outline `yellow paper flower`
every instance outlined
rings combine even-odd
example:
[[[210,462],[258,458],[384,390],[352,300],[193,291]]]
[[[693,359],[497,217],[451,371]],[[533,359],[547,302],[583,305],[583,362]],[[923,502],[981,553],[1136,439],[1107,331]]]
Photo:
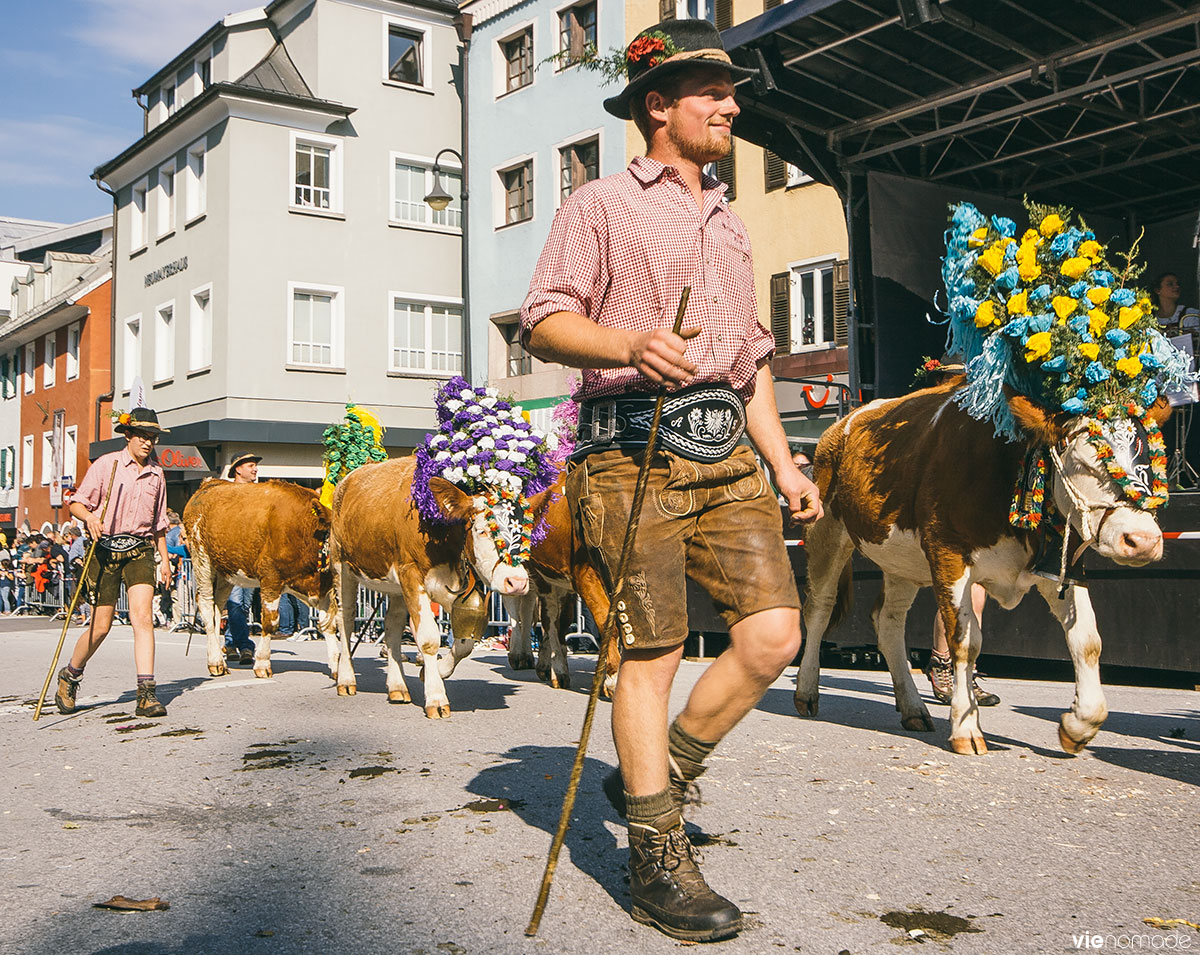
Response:
[[[1049,352],[1051,347],[1051,334],[1048,332],[1039,332],[1029,337],[1025,344],[1026,350],[1026,361],[1033,361],[1041,358]]]
[[[974,248],[982,247],[986,242],[988,231],[986,226],[978,229],[973,232],[968,242],[969,247]]]
[[[1090,267],[1089,259],[1077,256],[1068,259],[1063,262],[1060,267],[1061,274],[1066,277],[1072,279],[1077,279],[1085,273]]]
[[[1137,306],[1124,306],[1119,309],[1118,316],[1118,324],[1121,329],[1127,329],[1141,318],[1143,314],[1143,310]]]
[[[1086,294],[1088,298],[1093,304],[1098,305],[1102,304],[1108,301],[1111,295],[1111,289],[1104,287],[1095,287],[1088,290]]]
[[[1100,253],[1102,248],[1099,242],[1095,240],[1086,240],[1080,244],[1077,254],[1088,259],[1094,264],[1098,262]]]
[[[1034,258],[1023,260],[1018,255],[1018,267],[1019,275],[1022,281],[1031,282],[1041,275],[1041,268]]]
[[[1089,326],[1089,330],[1092,336],[1098,338],[1110,323],[1110,316],[1102,309],[1096,308],[1088,313]]]
[[[1040,229],[1042,235],[1048,238],[1056,234],[1062,230],[1065,224],[1060,216],[1056,214],[1050,214],[1041,222]]]
[[[1023,235],[1021,240],[1022,244],[1032,243],[1037,244],[1041,241],[1036,230],[1032,229],[1027,229]]]
[[[1002,247],[994,245],[979,255],[978,262],[994,276],[999,274],[1004,269],[1004,255]]]
[[[1141,372],[1143,367],[1139,358],[1135,356],[1130,356],[1117,361],[1115,366],[1118,371],[1130,378],[1136,378]]]
[[[990,300],[985,300],[980,304],[975,313],[974,320],[976,327],[981,328],[989,327],[995,322],[996,318],[994,308],[994,303]]]
[[[122,425],[127,425],[131,420],[131,416],[128,412],[124,412],[119,415],[118,422]]]
[[[1099,345],[1095,343],[1080,343],[1077,350],[1084,356],[1090,360],[1096,360],[1099,352]]]
[[[1052,299],[1051,306],[1060,319],[1060,323],[1063,322],[1075,312],[1079,301],[1068,296],[1056,296]]]
[[[1027,290],[1023,290],[1009,297],[1006,304],[1006,308],[1010,316],[1017,315],[1025,315],[1029,314],[1027,299],[1028,294]]]

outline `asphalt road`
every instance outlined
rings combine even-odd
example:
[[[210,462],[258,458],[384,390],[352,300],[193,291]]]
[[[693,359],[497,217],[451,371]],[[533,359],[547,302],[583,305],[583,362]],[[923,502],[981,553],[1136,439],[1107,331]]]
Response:
[[[52,706],[33,724],[31,703],[45,675],[58,631],[6,620],[0,630],[0,737],[4,752],[0,825],[0,954],[253,955],[260,953],[658,953],[681,945],[629,919],[624,834],[598,789],[615,756],[601,712],[573,821],[539,937],[524,936],[567,778],[585,703],[584,690],[555,691],[507,668],[504,655],[479,648],[447,684],[455,714],[449,721],[427,721],[418,705],[387,705],[381,663],[370,644],[359,649],[359,695],[339,699],[326,675],[323,643],[275,643],[275,678],[257,681],[247,669],[210,680],[199,639],[184,658],[184,635],[160,635],[157,670],[169,716],[156,722],[133,718],[132,634],[118,628],[87,670],[77,715],[62,718]],[[947,707],[934,707],[936,734],[909,733],[900,727],[885,673],[826,671],[820,720],[801,720],[792,710],[790,669],[715,755],[688,828],[703,847],[709,881],[747,912],[746,931],[714,949],[726,953],[874,953],[905,945],[964,954],[1200,950],[1200,930],[1186,925],[1150,926],[1143,919],[1200,921],[1200,693],[1176,690],[1109,687],[1110,718],[1092,747],[1077,758],[1058,751],[1055,720],[1074,692],[1067,683],[991,680],[1004,702],[983,714],[992,752],[982,757],[955,756],[945,745]],[[124,914],[92,907],[115,895],[168,900],[169,911]],[[676,709],[704,665],[685,662],[676,689]],[[594,657],[572,657],[577,688],[588,684]]]

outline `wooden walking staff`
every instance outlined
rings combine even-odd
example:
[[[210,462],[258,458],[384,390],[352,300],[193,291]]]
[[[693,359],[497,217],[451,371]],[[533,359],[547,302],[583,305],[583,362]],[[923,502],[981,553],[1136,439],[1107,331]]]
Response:
[[[616,621],[618,595],[623,591],[638,527],[666,392],[666,383],[658,389],[643,459],[638,472],[628,525],[624,536],[607,617],[601,633],[601,644],[582,729],[556,833],[553,839],[534,911],[525,932],[527,936],[536,936],[547,901],[559,855],[569,824],[584,763],[597,703],[606,674],[606,662]],[[673,329],[676,336],[680,333],[691,287],[683,287]]]
[[[79,578],[65,617],[63,627],[51,665],[37,702],[33,718],[35,722],[39,720],[45,697],[55,673],[73,613],[84,585],[85,577],[100,539],[96,538],[91,542],[79,574]],[[100,515],[100,520],[102,527],[105,518],[110,499],[118,462],[114,461]],[[94,622],[94,607],[92,618]]]

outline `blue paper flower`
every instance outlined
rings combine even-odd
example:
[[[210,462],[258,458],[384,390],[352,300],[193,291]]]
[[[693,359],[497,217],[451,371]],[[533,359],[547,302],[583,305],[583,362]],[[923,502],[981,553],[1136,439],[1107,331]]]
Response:
[[[1082,337],[1088,334],[1089,330],[1089,321],[1087,316],[1083,315],[1076,315],[1068,320],[1067,325],[1071,330]]]
[[[1066,356],[1060,355],[1042,363],[1041,367],[1044,371],[1051,372],[1060,372],[1065,370],[1068,364]]]
[[[1076,390],[1075,397],[1082,401],[1087,399],[1088,395],[1087,390],[1081,387]]]
[[[992,226],[1003,236],[1007,238],[1015,238],[1016,226],[1014,221],[1008,218],[993,215],[991,219]]]
[[[1114,350],[1114,361],[1118,361],[1127,357],[1127,353],[1125,348],[1121,347]]]
[[[1110,378],[1110,372],[1098,361],[1093,361],[1085,368],[1085,379],[1092,384],[1097,384]]]
[[[1063,402],[1062,409],[1071,414],[1081,414],[1085,409],[1085,405],[1079,398],[1073,397]]]
[[[1090,285],[1087,281],[1081,279],[1069,287],[1068,294],[1074,298],[1083,298]]]
[[[1029,319],[1027,331],[1031,334],[1042,332],[1049,331],[1056,317],[1051,314],[1043,314]]]
[[[1092,280],[1095,285],[1108,288],[1112,288],[1116,281],[1115,276],[1111,272],[1104,270],[1097,270],[1092,272]]]
[[[1010,240],[1005,248],[1003,261],[1007,266],[1016,262],[1016,253],[1018,246],[1017,242],[1014,240]]]
[[[1083,238],[1083,233],[1075,227],[1071,227],[1055,236],[1051,244],[1051,252],[1059,257],[1069,257],[1074,255],[1079,244]]]
[[[1158,389],[1157,384],[1153,381],[1148,381],[1140,393],[1142,403],[1147,406],[1151,405],[1157,400],[1158,394]],[[1145,364],[1144,357],[1143,358],[1143,364]]]
[[[1011,291],[1016,287],[1020,280],[1019,271],[1015,265],[1006,269],[997,276],[994,281],[994,287],[999,290],[1006,293]]]
[[[1161,367],[1161,361],[1153,354],[1148,352],[1139,356],[1141,362],[1146,368],[1157,369]]]
[[[1136,299],[1135,293],[1132,289],[1122,288],[1114,291],[1111,296],[1110,300],[1117,305],[1122,306],[1129,306],[1133,305]]]
[[[1001,332],[1011,337],[1024,337],[1029,321],[1028,317],[1018,317],[1011,320],[1001,328]]]
[[[1037,305],[1049,300],[1053,291],[1049,284],[1041,284],[1030,292],[1028,298],[1030,305]]]
[[[1131,336],[1127,331],[1118,328],[1107,331],[1104,336],[1107,341],[1114,346],[1119,346],[1123,345],[1129,341]]]

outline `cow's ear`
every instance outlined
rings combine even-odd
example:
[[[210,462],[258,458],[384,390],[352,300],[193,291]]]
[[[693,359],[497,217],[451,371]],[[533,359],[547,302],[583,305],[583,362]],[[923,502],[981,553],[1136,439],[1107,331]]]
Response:
[[[456,522],[469,520],[473,511],[473,499],[459,488],[445,479],[438,477],[430,477],[429,482],[429,488],[442,513],[450,520]]]
[[[1149,410],[1148,415],[1160,429],[1165,424],[1172,414],[1173,409],[1169,402],[1166,398],[1160,396]]]
[[[1010,410],[1021,429],[1040,445],[1055,446],[1066,436],[1069,417],[1066,413],[1052,413],[1023,395],[1010,394],[1007,399]]]

